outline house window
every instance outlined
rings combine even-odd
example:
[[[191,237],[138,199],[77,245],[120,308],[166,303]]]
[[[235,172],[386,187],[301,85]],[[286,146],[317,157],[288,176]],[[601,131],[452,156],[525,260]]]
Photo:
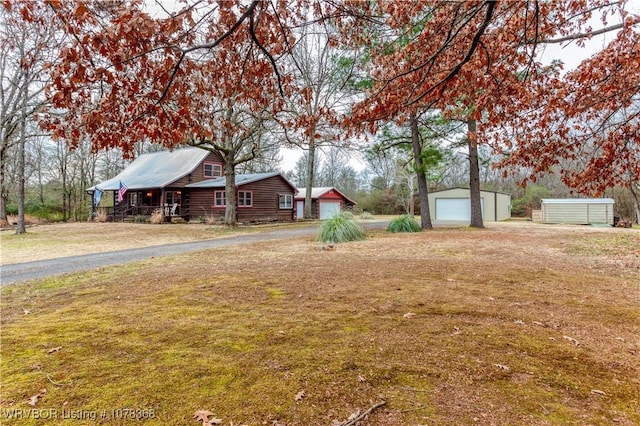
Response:
[[[241,207],[252,207],[252,192],[248,191],[238,191],[238,206]]]
[[[214,207],[225,207],[226,205],[226,192],[224,191],[215,191],[214,194]]]
[[[293,207],[293,195],[291,194],[280,194],[279,197],[279,208],[282,209],[292,209]]]
[[[223,174],[223,168],[222,164],[218,163],[203,163],[203,176],[206,178],[210,178],[221,177]]]

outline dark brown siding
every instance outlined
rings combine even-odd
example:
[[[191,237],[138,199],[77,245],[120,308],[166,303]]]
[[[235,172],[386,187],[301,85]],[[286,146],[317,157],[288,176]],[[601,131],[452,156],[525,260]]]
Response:
[[[238,188],[239,191],[253,191],[253,207],[248,208],[238,207],[238,221],[243,222],[266,221],[292,221],[294,212],[295,205],[292,200],[293,205],[291,209],[279,209],[279,194],[291,194],[293,197],[293,190],[284,180],[280,175],[243,185]]]
[[[252,191],[253,207],[237,207],[237,222],[259,222],[282,221],[293,221],[295,202],[291,209],[279,209],[279,194],[293,194],[293,190],[280,175],[243,185],[238,187],[238,191]],[[213,208],[214,190],[224,190],[224,188],[209,189],[193,189],[189,191],[189,220],[195,220],[199,217],[217,219],[225,216],[225,208]]]
[[[203,173],[203,163],[207,162],[218,163],[222,163],[221,157],[217,154],[211,152],[193,171],[192,173],[187,175],[182,178],[177,180],[169,186],[172,188],[181,188],[188,184],[210,179],[211,178],[204,178]]]
[[[205,193],[199,194],[184,189],[185,185],[198,182],[209,179],[204,177],[203,172],[203,164],[206,162],[217,162],[222,163],[222,159],[217,153],[210,152],[204,160],[197,165],[191,173],[176,181],[169,186],[167,190],[182,190],[181,205],[181,215],[189,220],[197,219],[200,216],[206,217],[205,211],[200,206],[207,208],[207,212],[210,212],[213,202],[213,194],[211,191],[209,195],[210,202],[204,199]],[[192,199],[193,194],[197,196],[195,208]]]
[[[213,217],[217,217],[215,213],[221,213],[224,217],[224,209],[213,209],[214,191],[213,189],[194,189],[187,191],[188,207],[187,213],[189,220],[196,220],[200,217],[207,219]]]

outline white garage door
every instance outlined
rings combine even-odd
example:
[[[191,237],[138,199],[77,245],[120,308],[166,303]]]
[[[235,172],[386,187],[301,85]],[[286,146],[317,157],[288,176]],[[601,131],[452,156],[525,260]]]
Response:
[[[328,219],[340,212],[340,201],[320,201],[319,205],[320,215],[320,220]]]
[[[454,199],[436,198],[436,212],[435,216],[437,221],[470,221],[471,213],[470,198],[458,198]],[[484,199],[482,197],[481,202],[481,210],[484,211],[483,206]]]

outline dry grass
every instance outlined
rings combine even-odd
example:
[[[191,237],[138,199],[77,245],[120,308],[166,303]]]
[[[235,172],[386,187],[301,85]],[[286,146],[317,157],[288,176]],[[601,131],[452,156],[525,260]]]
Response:
[[[117,223],[77,222],[75,223],[61,223],[29,227],[26,234],[16,236],[13,230],[5,230],[0,233],[1,252],[0,264],[7,264],[69,256],[157,245],[177,243],[230,236],[236,234],[256,231],[255,229],[245,228],[232,229],[222,226],[208,226],[200,224],[165,224],[161,225],[130,223]]]
[[[640,235],[638,231],[500,223],[487,230],[443,229],[415,234],[371,233],[366,241],[338,245],[334,250],[320,250],[312,239],[260,244],[147,261],[126,266],[2,288],[2,410],[28,407],[29,398],[47,388],[36,407],[72,410],[152,409],[157,418],[144,424],[197,424],[191,419],[195,410],[208,409],[227,424],[329,425],[382,400],[388,403],[368,417],[366,425],[471,424],[495,425],[600,424],[636,425],[640,423]],[[105,418],[103,424],[130,424],[120,419]],[[294,399],[303,390],[305,395],[298,403]]]

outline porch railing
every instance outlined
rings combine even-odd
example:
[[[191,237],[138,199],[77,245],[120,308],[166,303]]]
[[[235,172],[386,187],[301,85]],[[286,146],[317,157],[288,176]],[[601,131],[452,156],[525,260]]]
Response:
[[[158,205],[142,206],[120,205],[121,206],[101,207],[97,209],[96,216],[104,215],[114,221],[124,221],[126,217],[139,216],[151,216],[155,210],[161,210],[166,218],[171,217],[177,217],[182,215],[182,206],[178,205]]]

